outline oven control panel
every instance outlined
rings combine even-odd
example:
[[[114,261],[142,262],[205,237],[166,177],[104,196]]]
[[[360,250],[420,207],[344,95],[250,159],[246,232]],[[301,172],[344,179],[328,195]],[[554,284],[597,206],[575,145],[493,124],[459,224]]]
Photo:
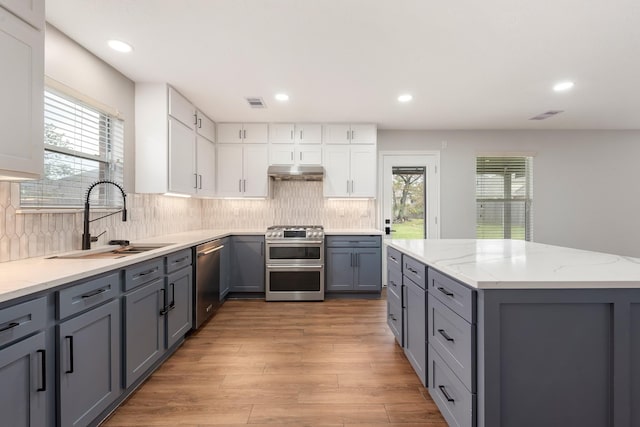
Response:
[[[268,240],[286,240],[290,239],[301,240],[324,240],[324,231],[322,226],[272,226],[267,229],[265,236]]]

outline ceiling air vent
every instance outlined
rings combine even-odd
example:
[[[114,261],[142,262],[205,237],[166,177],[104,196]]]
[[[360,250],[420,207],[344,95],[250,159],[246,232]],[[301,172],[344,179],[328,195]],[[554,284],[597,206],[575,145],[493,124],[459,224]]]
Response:
[[[246,99],[249,104],[251,108],[266,108],[266,105],[261,97],[246,97]]]
[[[563,112],[563,110],[551,110],[549,111],[548,111],[533,117],[528,120],[544,120],[551,117]]]

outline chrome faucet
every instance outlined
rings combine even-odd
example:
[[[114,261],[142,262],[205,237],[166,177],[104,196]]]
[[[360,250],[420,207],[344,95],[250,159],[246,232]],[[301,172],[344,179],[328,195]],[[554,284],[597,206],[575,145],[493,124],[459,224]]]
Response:
[[[82,250],[90,249],[92,241],[97,241],[97,238],[92,238],[89,232],[89,223],[115,214],[122,212],[122,221],[126,222],[127,218],[126,199],[126,195],[124,190],[121,185],[109,180],[99,180],[90,185],[86,193],[86,198],[84,206],[83,228],[82,243]],[[89,219],[90,204],[89,201],[91,191],[99,184],[110,184],[116,186],[121,191],[123,199],[123,207],[121,210],[90,220]]]

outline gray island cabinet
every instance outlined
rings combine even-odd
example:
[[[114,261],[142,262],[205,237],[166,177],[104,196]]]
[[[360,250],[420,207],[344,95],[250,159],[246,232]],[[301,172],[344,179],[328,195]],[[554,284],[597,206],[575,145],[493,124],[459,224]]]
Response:
[[[405,259],[421,263],[425,269],[427,286],[425,327],[426,335],[425,375],[430,394],[450,426],[505,427],[571,426],[582,427],[621,427],[640,426],[640,283],[640,259],[510,240],[389,240],[387,246],[389,327],[398,336],[398,305],[412,299],[411,286],[397,295],[399,275],[398,268],[406,275],[407,264],[396,264],[389,257]],[[407,342],[397,338],[414,369],[421,375],[412,357],[421,357],[418,352],[407,353]],[[399,328],[416,328],[415,321],[405,314]]]

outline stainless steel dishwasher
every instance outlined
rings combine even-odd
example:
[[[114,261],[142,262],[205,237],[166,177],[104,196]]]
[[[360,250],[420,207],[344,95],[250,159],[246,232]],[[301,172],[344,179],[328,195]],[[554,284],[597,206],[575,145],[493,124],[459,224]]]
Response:
[[[224,247],[221,240],[215,240],[200,245],[195,248],[195,256],[196,260],[195,267],[196,288],[194,294],[194,317],[193,321],[194,329],[198,328],[220,307],[220,250]]]

